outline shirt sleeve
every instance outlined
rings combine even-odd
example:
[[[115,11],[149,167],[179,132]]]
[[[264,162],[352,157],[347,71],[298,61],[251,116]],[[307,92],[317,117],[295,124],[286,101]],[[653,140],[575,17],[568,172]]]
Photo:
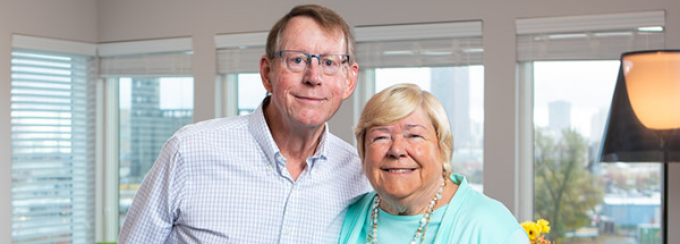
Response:
[[[158,158],[144,179],[135,196],[119,235],[119,243],[123,244],[128,243],[146,243],[150,244],[159,243],[164,243],[168,238],[176,221],[179,217],[181,200],[184,194],[184,187],[186,180],[186,172],[179,148],[179,143],[177,137],[173,136],[164,145]]]

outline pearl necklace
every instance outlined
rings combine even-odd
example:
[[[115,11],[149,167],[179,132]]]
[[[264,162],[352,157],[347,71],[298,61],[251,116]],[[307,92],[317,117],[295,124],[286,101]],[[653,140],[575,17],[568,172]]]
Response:
[[[434,207],[437,203],[442,197],[443,192],[443,188],[445,185],[445,180],[441,185],[437,193],[430,202],[428,208],[423,217],[420,221],[420,226],[418,227],[413,240],[412,239],[411,244],[415,244],[418,243],[418,239],[420,239],[420,243],[422,244],[424,240],[425,232],[429,223],[430,218],[434,211]],[[381,200],[377,193],[374,198],[374,201],[372,209],[371,217],[373,220],[373,226],[372,233],[367,234],[367,243],[377,244],[377,240],[378,214],[379,205]]]

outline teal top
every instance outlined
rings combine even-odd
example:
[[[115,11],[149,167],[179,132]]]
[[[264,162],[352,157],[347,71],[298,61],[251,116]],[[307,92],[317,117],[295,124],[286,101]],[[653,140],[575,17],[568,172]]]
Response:
[[[489,244],[523,244],[530,243],[526,233],[511,213],[503,204],[480,193],[470,188],[465,177],[458,175],[452,174],[450,179],[459,186],[450,203],[436,210],[432,216],[425,232],[425,243],[466,243]],[[376,193],[372,192],[365,195],[349,207],[348,212],[343,224],[339,241],[340,244],[353,243],[366,243],[366,234],[372,232],[372,220],[370,216],[374,197]],[[391,215],[379,209],[377,235],[378,243],[410,243],[414,236],[420,220],[424,215],[404,216]]]

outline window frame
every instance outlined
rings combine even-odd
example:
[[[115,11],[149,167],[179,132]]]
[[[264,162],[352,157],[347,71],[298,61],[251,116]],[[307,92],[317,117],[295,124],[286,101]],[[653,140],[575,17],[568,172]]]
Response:
[[[537,34],[591,32],[629,29],[637,27],[662,26],[665,34],[665,11],[643,11],[638,12],[576,16],[547,17],[533,18],[522,18],[516,19],[516,75],[518,88],[517,93],[518,108],[517,117],[519,122],[517,139],[518,145],[519,188],[517,193],[520,200],[531,199],[518,205],[518,217],[520,221],[534,219],[534,136],[534,62],[538,61],[559,60],[604,60],[600,57],[567,58],[563,55],[546,53],[532,53],[528,55],[521,50],[528,50],[521,42],[520,35],[533,35]],[[613,59],[618,59],[619,52],[605,52],[603,56],[617,56]],[[576,54],[583,56],[588,52]],[[563,58],[553,58],[559,55]]]
[[[101,43],[96,45],[100,62],[98,93],[102,94],[98,104],[98,117],[102,122],[100,134],[101,162],[97,171],[101,176],[97,180],[98,189],[101,189],[101,193],[97,195],[98,206],[102,211],[98,211],[96,239],[97,241],[114,242],[118,240],[119,231],[120,189],[119,183],[120,173],[120,150],[119,145],[120,141],[119,120],[119,77],[148,76],[183,76],[193,77],[191,70],[191,56],[193,52],[193,41],[190,37],[166,38],[165,39],[107,43]],[[151,63],[159,63],[146,70],[128,64],[138,64],[146,59],[151,59]],[[157,62],[165,58],[175,58],[179,62],[169,63]],[[121,60],[116,60],[119,56]]]
[[[217,69],[215,89],[215,113],[216,117],[225,117],[236,116],[239,114],[238,101],[238,75],[244,73],[259,73],[259,62],[254,62],[250,59],[258,58],[265,54],[265,48],[268,32],[251,32],[249,33],[235,33],[219,34],[214,36]],[[227,52],[234,52],[238,51],[251,52],[258,49],[262,52],[256,57],[244,57],[240,56],[234,57],[228,56]]]

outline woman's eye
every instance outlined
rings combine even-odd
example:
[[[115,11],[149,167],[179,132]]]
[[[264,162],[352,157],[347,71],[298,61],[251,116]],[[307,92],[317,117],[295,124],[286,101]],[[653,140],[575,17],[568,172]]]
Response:
[[[387,136],[377,136],[373,137],[372,141],[374,142],[377,141],[384,140],[388,138]]]

